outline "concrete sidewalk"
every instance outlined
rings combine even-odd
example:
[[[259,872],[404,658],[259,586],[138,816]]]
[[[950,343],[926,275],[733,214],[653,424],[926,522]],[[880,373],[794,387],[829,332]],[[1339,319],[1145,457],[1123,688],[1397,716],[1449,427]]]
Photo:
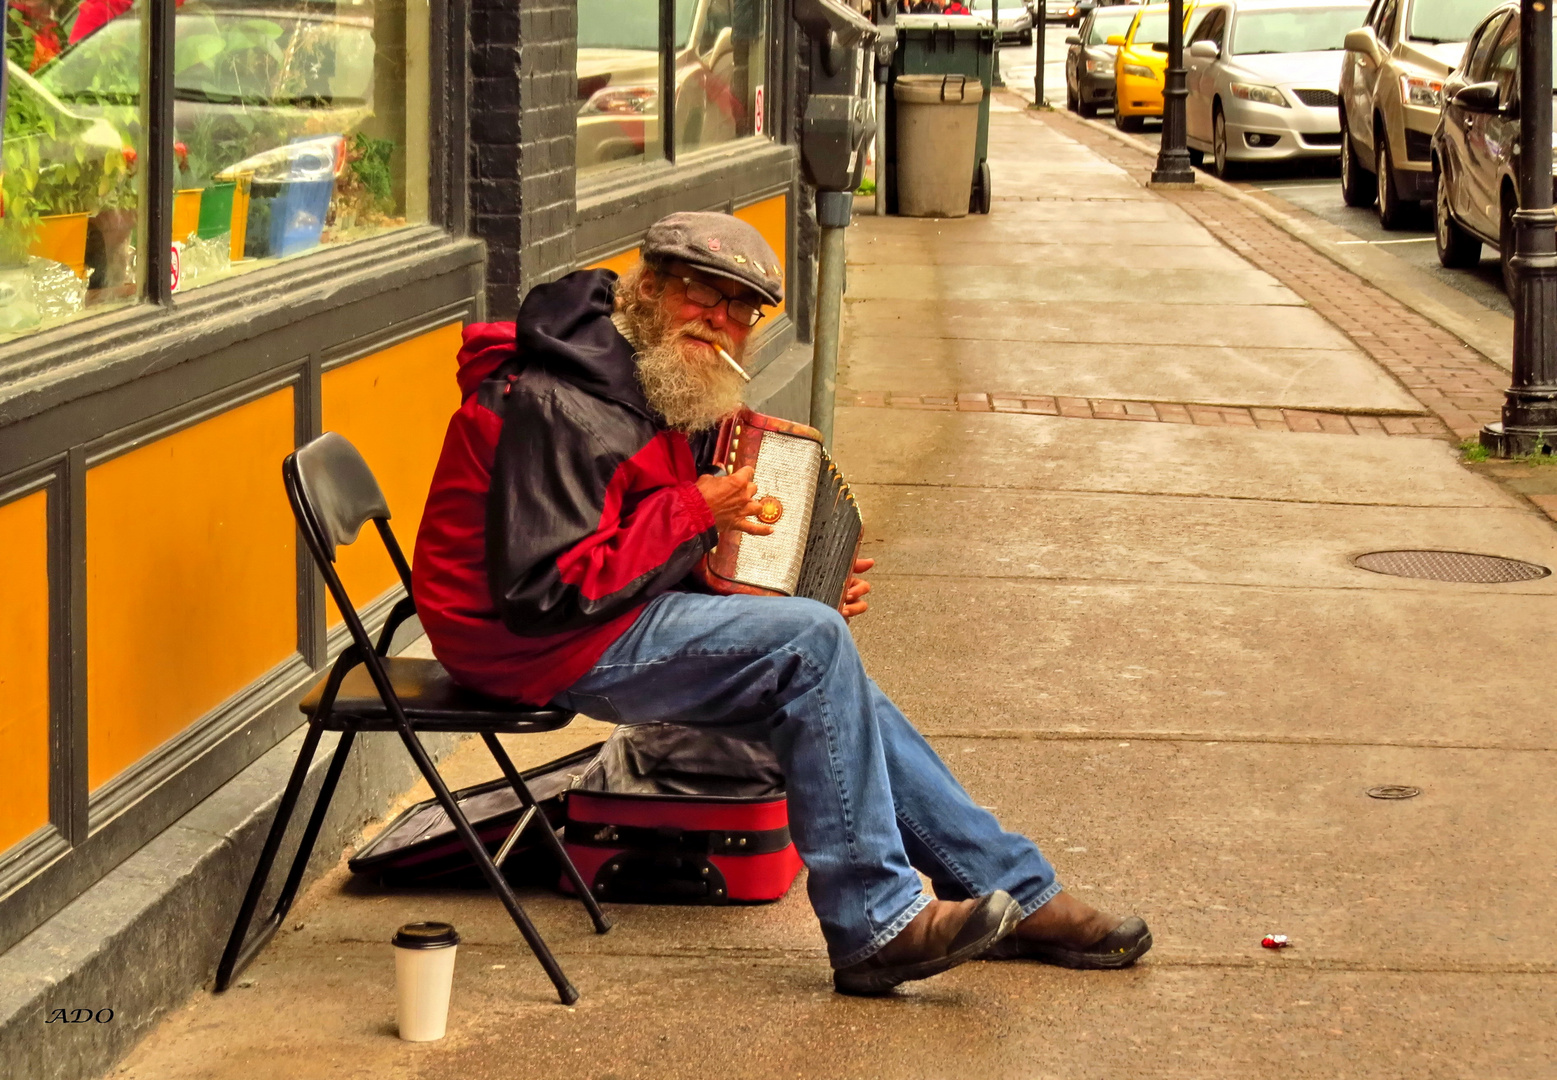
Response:
[[[1080,897],[1151,922],[1157,949],[1127,973],[1078,973],[1027,965],[975,963],[877,1002],[835,996],[803,889],[772,906],[716,909],[617,907],[617,929],[597,939],[573,902],[535,893],[528,906],[584,996],[562,1009],[497,903],[485,894],[386,892],[327,875],[232,993],[198,995],[154,1031],[117,1074],[150,1078],[507,1077],[1544,1077],[1557,1053],[1557,985],[1549,770],[1556,745],[1547,653],[1557,580],[1475,586],[1380,576],[1352,566],[1357,553],[1394,548],[1459,549],[1557,565],[1557,531],[1534,506],[1462,466],[1438,414],[1347,332],[1312,301],[1211,233],[1200,213],[1155,194],[1053,119],[999,105],[992,118],[993,214],[955,221],[859,218],[852,234],[837,457],[863,503],[874,572],[873,611],[855,625],[868,665],[982,802],[1040,842]],[[463,933],[449,1037],[414,1047],[394,1039],[390,935],[400,922],[447,918]],[[599,737],[603,726],[585,723],[511,746],[530,765]],[[469,746],[451,758],[451,779],[465,784],[495,773]],[[1364,792],[1383,783],[1419,786],[1417,799],[1378,802]],[[1264,933],[1287,933],[1294,947],[1278,954],[1259,947]]]

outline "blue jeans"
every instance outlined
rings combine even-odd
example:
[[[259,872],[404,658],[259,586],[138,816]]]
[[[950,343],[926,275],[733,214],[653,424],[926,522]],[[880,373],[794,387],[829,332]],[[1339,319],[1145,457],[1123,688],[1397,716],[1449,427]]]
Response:
[[[804,599],[666,593],[652,601],[591,670],[555,700],[560,706],[616,723],[672,722],[770,742],[786,776],[792,835],[809,872],[808,889],[835,967],[847,966],[869,956],[893,938],[929,901],[914,870],[926,874],[941,899],[965,899],[1003,888],[1030,913],[1061,891],[1053,869],[1031,840],[1002,829],[992,814],[975,804],[932,748],[868,676],[843,617],[823,604]]]

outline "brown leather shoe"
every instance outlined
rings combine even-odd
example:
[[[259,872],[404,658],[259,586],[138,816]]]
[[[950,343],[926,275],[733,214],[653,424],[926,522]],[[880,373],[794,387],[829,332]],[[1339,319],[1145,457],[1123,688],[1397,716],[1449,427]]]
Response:
[[[1027,959],[1081,970],[1112,970],[1130,966],[1153,946],[1152,936],[1144,921],[1136,916],[1121,919],[1091,907],[1062,891],[1018,924],[1014,931],[986,952],[982,959]]]
[[[1014,928],[1020,919],[1020,907],[1007,893],[998,890],[986,896],[966,901],[932,901],[895,937],[867,959],[834,971],[835,990],[841,993],[864,996],[883,995],[901,982],[929,978],[982,954]]]

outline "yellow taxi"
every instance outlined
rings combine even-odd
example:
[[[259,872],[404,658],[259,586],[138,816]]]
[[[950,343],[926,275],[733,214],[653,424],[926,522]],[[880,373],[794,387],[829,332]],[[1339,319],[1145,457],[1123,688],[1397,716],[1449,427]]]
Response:
[[[1167,4],[1153,4],[1138,11],[1126,34],[1110,36],[1106,43],[1119,46],[1115,64],[1116,93],[1114,118],[1117,128],[1126,131],[1141,131],[1146,117],[1161,117],[1164,105],[1163,91],[1167,58],[1166,48],[1169,28],[1169,8]],[[1184,5],[1184,27],[1186,35],[1195,4],[1187,1]]]

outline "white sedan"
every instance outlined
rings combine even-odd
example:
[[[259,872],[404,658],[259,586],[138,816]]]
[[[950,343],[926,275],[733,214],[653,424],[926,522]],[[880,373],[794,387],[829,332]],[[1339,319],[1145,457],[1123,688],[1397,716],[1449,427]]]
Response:
[[[1323,0],[1224,0],[1197,9],[1197,20],[1187,40],[1186,142],[1197,165],[1210,153],[1218,176],[1225,178],[1236,163],[1338,157],[1340,149],[1339,85],[1345,35],[1365,22],[1367,5]]]

